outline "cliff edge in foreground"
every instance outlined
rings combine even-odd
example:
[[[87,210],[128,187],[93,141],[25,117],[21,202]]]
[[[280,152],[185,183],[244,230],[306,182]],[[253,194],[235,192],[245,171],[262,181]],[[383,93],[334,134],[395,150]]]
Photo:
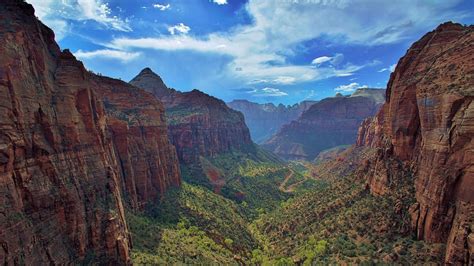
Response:
[[[377,158],[367,161],[365,170],[371,191],[375,194],[383,194],[393,187],[389,185],[395,178],[402,178],[400,168],[412,172],[415,178],[416,202],[410,209],[412,224],[418,238],[431,242],[447,243],[445,262],[451,264],[474,264],[474,103],[474,26],[464,26],[452,23],[445,23],[423,37],[411,46],[404,57],[400,59],[395,71],[391,76],[387,89],[386,102],[375,118],[364,121],[359,131],[357,145],[377,148]]]

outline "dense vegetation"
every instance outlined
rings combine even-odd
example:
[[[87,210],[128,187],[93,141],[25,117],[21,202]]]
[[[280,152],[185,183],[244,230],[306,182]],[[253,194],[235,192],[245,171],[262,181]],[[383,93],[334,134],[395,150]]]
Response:
[[[439,253],[435,252],[431,254],[433,247],[427,248],[423,243],[414,241],[414,237],[410,232],[410,221],[407,207],[414,201],[410,196],[409,189],[411,185],[407,184],[406,190],[394,195],[388,195],[381,197],[372,196],[362,182],[355,182],[349,176],[329,183],[323,182],[312,191],[288,200],[280,205],[281,207],[268,214],[260,216],[252,225],[253,234],[260,240],[261,247],[254,261],[275,263],[279,260],[309,263],[339,263],[343,261],[352,263],[371,262],[391,262],[395,260],[402,263],[407,264],[418,262],[439,262]]]
[[[270,154],[255,147],[247,152],[234,152],[211,158],[201,158],[200,163],[195,165],[182,166],[183,184],[180,188],[173,189],[167,192],[163,199],[148,205],[142,213],[129,212],[127,216],[134,244],[133,253],[134,262],[141,264],[184,263],[230,263],[240,259],[247,260],[251,257],[252,250],[258,248],[258,244],[248,228],[249,222],[262,213],[277,207],[281,201],[288,199],[288,195],[278,189],[278,185],[288,172],[286,165]]]
[[[134,245],[134,263],[183,263],[212,262],[227,263],[233,260],[234,254],[239,254],[256,247],[256,242],[247,229],[247,223],[241,214],[240,207],[235,203],[201,187],[184,183],[181,188],[169,191],[161,202],[147,206],[143,213],[131,213],[127,215]]]
[[[211,158],[207,158],[201,157],[199,164],[182,166],[183,179],[191,184],[205,187],[245,207],[243,211],[246,217],[255,218],[261,212],[270,210],[278,206],[281,201],[288,199],[289,195],[279,189],[279,185],[289,173],[290,170],[288,166],[273,155],[257,147],[249,147],[249,152],[237,151],[230,152]]]
[[[184,168],[183,174],[186,181],[181,188],[169,191],[161,201],[150,205],[141,213],[131,213],[127,214],[134,245],[133,254],[134,262],[142,264],[158,263],[225,264],[242,262],[255,264],[274,265],[347,263],[388,263],[396,261],[404,264],[438,262],[444,247],[440,245],[431,245],[415,240],[411,232],[408,208],[413,202],[413,179],[408,175],[392,184],[401,189],[383,196],[373,196],[366,188],[364,180],[356,180],[353,173],[356,160],[373,155],[373,151],[349,149],[345,152],[336,152],[334,157],[311,164],[303,162],[293,162],[285,164],[265,152],[251,153],[233,152],[213,158],[202,158],[200,165]]]

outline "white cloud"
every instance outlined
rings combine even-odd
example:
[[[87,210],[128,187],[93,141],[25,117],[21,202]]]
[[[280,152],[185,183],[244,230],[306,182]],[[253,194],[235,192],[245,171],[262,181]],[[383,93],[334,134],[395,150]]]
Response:
[[[318,65],[329,61],[333,58],[332,57],[324,56],[320,56],[322,57],[318,57],[313,60],[312,60],[311,64],[314,64]]]
[[[397,65],[397,63],[394,64],[389,67],[390,72],[394,72]]]
[[[172,26],[168,27],[168,31],[173,35],[177,32],[179,33],[186,34],[191,30],[191,28],[182,23],[179,23],[179,24]]]
[[[397,64],[394,64],[392,65],[387,68],[383,68],[378,71],[379,72],[383,72],[387,71],[394,72],[395,69]]]
[[[455,5],[457,0],[438,1],[436,5],[429,2],[420,0],[378,1],[369,0],[347,1],[250,1],[244,6],[254,22],[250,25],[237,26],[225,32],[215,32],[204,36],[194,37],[175,34],[181,32],[174,28],[169,30],[176,35],[145,38],[117,38],[111,41],[110,46],[117,49],[143,48],[172,51],[183,50],[191,50],[206,53],[229,55],[231,60],[222,74],[239,79],[243,82],[250,83],[257,81],[264,81],[275,84],[292,84],[317,80],[333,77],[349,77],[364,67],[372,67],[378,63],[374,61],[357,65],[344,62],[343,54],[327,55],[311,64],[296,65],[288,62],[287,56],[297,53],[298,45],[306,41],[322,38],[327,42],[342,44],[376,45],[397,42],[433,28],[441,21],[455,18],[460,16],[448,10]],[[387,11],[392,16],[386,16]],[[322,60],[327,62],[317,64]]]
[[[107,3],[102,0],[26,0],[34,6],[36,15],[47,25],[53,29],[57,35],[57,38],[60,39],[66,34],[69,27],[69,21],[85,21],[89,20],[94,21],[110,29],[127,32],[132,30],[127,21],[116,16],[112,15],[112,11]]]
[[[278,97],[285,96],[289,95],[285,92],[280,90],[280,89],[270,87],[266,87],[262,89],[255,89],[249,92],[250,93],[254,96],[261,97]]]
[[[227,0],[212,0],[212,2],[217,4],[218,5],[223,5],[228,4]]]
[[[345,92],[347,93],[355,91],[356,89],[363,88],[368,88],[368,86],[366,85],[362,85],[362,86],[358,83],[354,82],[346,85],[341,85],[335,88],[334,90],[338,92]]]
[[[78,50],[78,51],[74,53],[75,56],[81,59],[90,59],[99,57],[100,58],[105,58],[116,59],[121,61],[126,62],[133,60],[139,57],[141,53],[137,52],[128,52],[116,50],[104,49],[103,50],[87,51]]]
[[[250,1],[246,8],[254,19],[257,26],[280,38],[287,38],[289,42],[311,39],[322,36],[326,36],[328,40],[337,43],[345,42],[372,45],[397,42],[412,35],[430,30],[440,23],[446,20],[451,20],[462,15],[449,10],[449,8],[456,6],[461,0],[432,1],[414,0],[384,1],[363,0],[349,1],[345,0],[335,1],[315,0],[317,1]]]
[[[215,32],[204,36],[194,37],[186,35],[191,29],[183,23],[169,27],[168,31],[173,35],[152,36],[136,38],[126,37],[115,37],[107,46],[116,50],[152,49],[173,51],[182,50],[191,50],[206,53],[222,54],[230,57],[231,61],[222,72],[245,83],[293,84],[335,77],[348,77],[365,67],[374,66],[374,63],[352,64],[345,62],[343,54],[328,55],[321,57],[312,64],[291,64],[286,56],[298,53],[298,45],[306,41],[323,38],[327,43],[373,45],[397,42],[433,28],[441,21],[455,19],[461,15],[450,10],[459,0],[437,1],[435,5],[431,1],[417,0],[381,1],[366,0],[348,1],[344,0],[334,1],[313,0],[309,1],[284,1],[250,1],[244,6],[252,20],[252,24],[235,27],[225,32]],[[127,21],[113,15],[105,0],[26,0],[33,3],[40,18],[45,17],[50,23],[56,19],[54,29],[62,28],[62,32],[67,32],[67,20],[92,20],[116,30],[131,31]],[[226,4],[227,0],[211,0],[217,4]],[[390,13],[391,17],[384,14]]]
[[[333,57],[332,57],[330,62],[332,62],[330,63],[336,66],[340,64],[344,59],[344,55],[340,53],[335,54]]]
[[[189,50],[207,53],[214,53],[232,56],[233,60],[228,65],[226,71],[230,75],[241,79],[249,84],[261,83],[284,84],[293,84],[297,83],[323,79],[336,76],[342,77],[351,75],[355,72],[373,63],[361,65],[346,64],[339,66],[343,58],[342,54],[337,54],[331,58],[331,62],[337,63],[337,65],[333,64],[323,67],[312,65],[292,65],[286,63],[286,58],[278,54],[278,46],[272,47],[265,46],[260,45],[265,42],[266,38],[262,32],[248,31],[240,31],[230,35],[218,33],[211,34],[205,38],[200,39],[184,35],[165,36],[160,38],[141,38],[137,39],[123,38],[116,38],[108,45],[116,49],[143,48],[172,51],[183,50]]]
[[[281,76],[277,77],[277,78],[273,80],[273,83],[282,84],[293,84],[296,80],[296,78],[289,76]]]
[[[170,4],[160,4],[156,3],[158,4],[153,4],[153,7],[158,9],[162,11],[164,11],[168,9],[170,9],[171,5],[170,7]]]
[[[46,24],[51,28],[54,29],[55,38],[58,40],[60,40],[64,38],[67,34],[68,33],[70,28],[68,23],[64,20],[58,19],[48,19],[44,21],[42,21]]]
[[[327,56],[324,56],[318,57],[312,60],[311,64],[315,65],[319,65],[328,62],[332,65],[335,66],[339,65],[344,59],[344,55],[340,53],[338,53],[331,57]]]

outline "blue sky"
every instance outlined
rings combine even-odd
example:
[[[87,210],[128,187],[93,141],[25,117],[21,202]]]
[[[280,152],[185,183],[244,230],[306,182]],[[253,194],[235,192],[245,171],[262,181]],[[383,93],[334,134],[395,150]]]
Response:
[[[234,99],[247,99],[252,101],[291,104],[307,99],[314,100],[332,96],[337,92],[348,94],[360,87],[385,87],[391,71],[412,43],[442,22],[451,21],[472,25],[474,18],[474,1],[446,0],[265,0],[143,0],[139,1],[119,0],[26,0],[34,5],[38,17],[56,32],[56,38],[62,49],[69,48],[91,71],[128,81],[145,67],[150,67],[163,78],[168,86],[184,91],[196,88],[227,101]]]

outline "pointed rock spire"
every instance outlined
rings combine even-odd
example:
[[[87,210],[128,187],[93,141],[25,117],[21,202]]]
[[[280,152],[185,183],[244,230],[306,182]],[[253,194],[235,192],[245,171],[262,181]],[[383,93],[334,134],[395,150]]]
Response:
[[[154,94],[156,97],[161,98],[164,96],[169,95],[170,91],[159,75],[154,72],[148,67],[141,70],[139,74],[132,79],[129,83],[137,87],[141,88]]]

